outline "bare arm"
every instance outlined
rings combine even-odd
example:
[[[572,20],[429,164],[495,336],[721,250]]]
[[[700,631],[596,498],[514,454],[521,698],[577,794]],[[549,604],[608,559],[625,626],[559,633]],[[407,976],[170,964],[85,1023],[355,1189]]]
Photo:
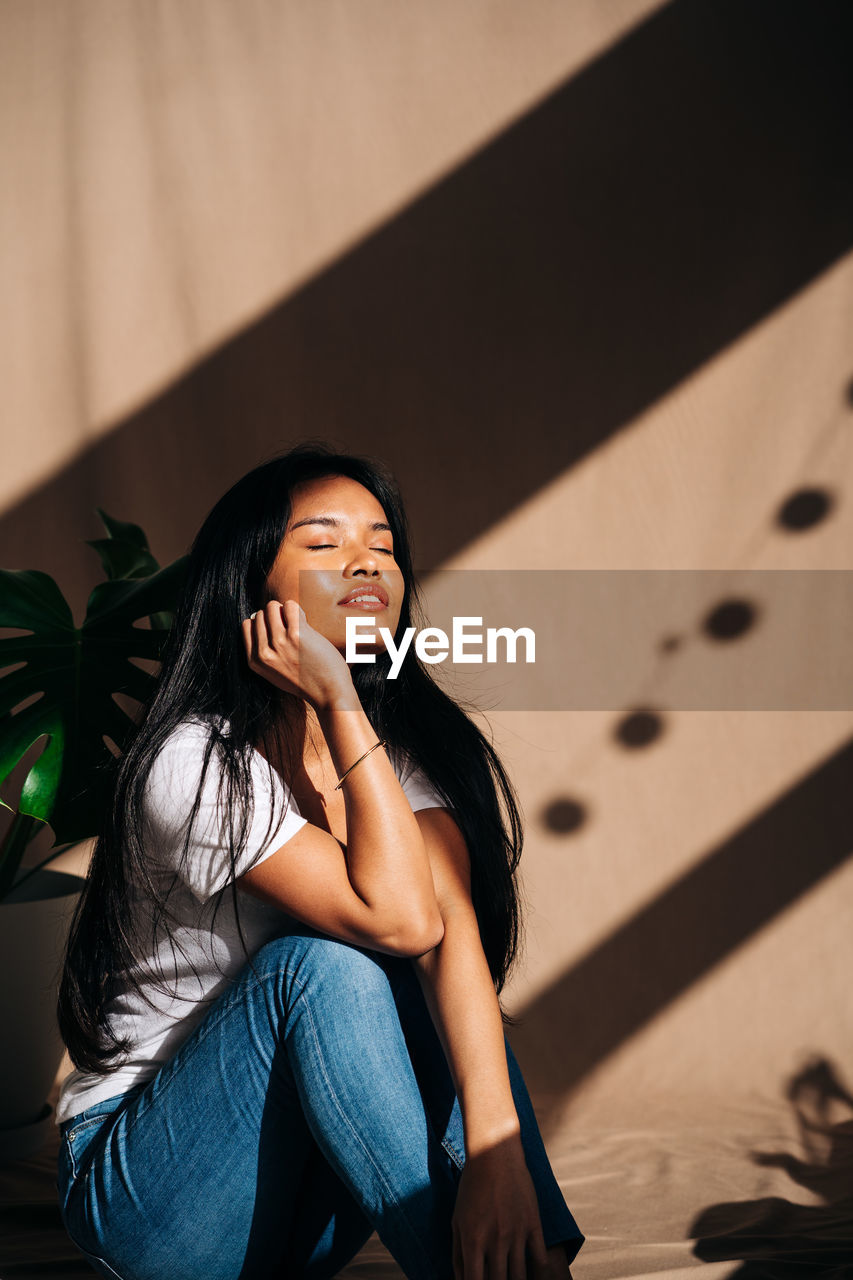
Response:
[[[433,950],[413,961],[455,1083],[463,1118],[466,1158],[454,1216],[454,1264],[458,1278],[464,1271],[465,1280],[481,1280],[486,1263],[489,1277],[524,1278],[527,1274],[526,1250],[537,1269],[548,1265],[536,1196],[524,1157],[519,1122],[510,1086],[500,1009],[481,941],[470,893],[470,867],[467,845],[450,811],[436,808],[416,813],[430,857],[438,902],[444,923],[444,937]]]
[[[372,912],[395,918],[411,919],[437,942],[442,932],[430,865],[420,828],[385,750],[378,747],[348,773],[342,787],[345,799],[347,840],[346,853],[347,870],[353,889]],[[377,735],[364,712],[350,678],[350,688],[317,711],[339,777],[377,741]]]
[[[309,823],[273,855],[239,878],[239,884],[295,916],[335,936],[394,953],[418,954],[435,945],[444,932],[421,830],[384,748],[377,748],[351,771],[343,783],[347,829],[346,850],[328,833]],[[325,638],[311,628],[297,604],[270,602],[252,623],[244,623],[250,666],[288,692],[298,692],[314,706],[339,777],[377,741],[377,736],[362,708],[343,657]]]
[[[440,944],[417,960],[415,966],[452,1071],[463,1115],[466,1153],[478,1154],[506,1138],[519,1136],[520,1128],[510,1086],[499,1005],[483,950],[470,893],[470,874],[467,848],[457,823],[447,809],[435,808],[418,811],[416,816],[431,856],[437,897],[444,924],[444,935]]]

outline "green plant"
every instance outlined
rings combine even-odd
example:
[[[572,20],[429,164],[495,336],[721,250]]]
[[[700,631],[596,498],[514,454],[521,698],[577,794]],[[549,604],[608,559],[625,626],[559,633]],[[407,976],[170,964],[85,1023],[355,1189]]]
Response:
[[[97,508],[108,536],[88,542],[98,552],[107,578],[91,591],[83,624],[76,628],[70,608],[53,578],[37,570],[0,570],[0,626],[28,633],[0,639],[0,785],[41,738],[45,745],[23,779],[16,807],[0,800],[15,815],[0,848],[0,900],[10,891],[29,840],[47,823],[55,839],[44,865],[72,844],[97,834],[117,760],[106,739],[122,752],[136,724],[112,696],[121,693],[143,704],[152,690],[154,677],[130,659],[160,660],[186,570],[186,556],[161,570],[140,527],[113,519]]]

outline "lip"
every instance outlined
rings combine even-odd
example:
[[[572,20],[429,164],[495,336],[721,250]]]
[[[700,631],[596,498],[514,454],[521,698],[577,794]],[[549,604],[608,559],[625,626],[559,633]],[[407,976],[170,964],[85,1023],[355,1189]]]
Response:
[[[368,611],[377,611],[387,608],[389,603],[389,597],[386,589],[378,584],[365,584],[352,589],[345,597],[338,601],[339,606],[356,608]],[[377,601],[359,600],[358,596],[372,595],[377,597]]]

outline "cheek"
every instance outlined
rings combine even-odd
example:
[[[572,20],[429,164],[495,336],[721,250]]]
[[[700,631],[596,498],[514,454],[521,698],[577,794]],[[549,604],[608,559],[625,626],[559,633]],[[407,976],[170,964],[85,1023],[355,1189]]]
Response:
[[[283,603],[287,599],[295,599],[298,585],[298,576],[297,569],[289,556],[280,553],[269,574],[266,583],[266,590],[269,599],[273,599]]]
[[[394,576],[394,596],[389,611],[393,616],[396,624],[401,616],[403,603],[405,594],[405,585],[403,581],[402,574],[398,571]]]
[[[277,574],[276,585],[281,594],[278,598],[282,600],[289,599],[297,601],[307,614],[312,606],[316,609],[319,604],[325,604],[330,590],[324,586],[323,579],[324,575],[319,571],[301,566],[290,566]]]
[[[342,615],[342,611],[337,608],[337,602],[342,594],[341,584],[336,575],[325,573],[319,570],[302,571],[297,584],[300,595],[299,601],[308,616],[313,612],[318,615],[322,614],[326,619]]]
[[[297,581],[295,577],[285,572],[278,574],[268,581],[267,589],[269,598],[276,600],[283,604],[286,600],[298,599],[297,586]]]
[[[400,621],[402,610],[402,606],[399,601],[397,605],[389,610],[390,618],[388,624],[392,634],[396,635],[400,625]]]

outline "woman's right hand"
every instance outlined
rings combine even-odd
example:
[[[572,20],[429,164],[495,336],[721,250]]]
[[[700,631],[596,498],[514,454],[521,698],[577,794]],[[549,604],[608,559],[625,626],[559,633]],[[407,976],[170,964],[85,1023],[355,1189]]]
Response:
[[[327,638],[310,626],[303,609],[296,601],[287,600],[283,603],[272,601],[241,623],[249,668],[283,691],[304,698],[318,711],[335,702],[355,699],[354,706],[359,705],[348,666],[342,654]]]

